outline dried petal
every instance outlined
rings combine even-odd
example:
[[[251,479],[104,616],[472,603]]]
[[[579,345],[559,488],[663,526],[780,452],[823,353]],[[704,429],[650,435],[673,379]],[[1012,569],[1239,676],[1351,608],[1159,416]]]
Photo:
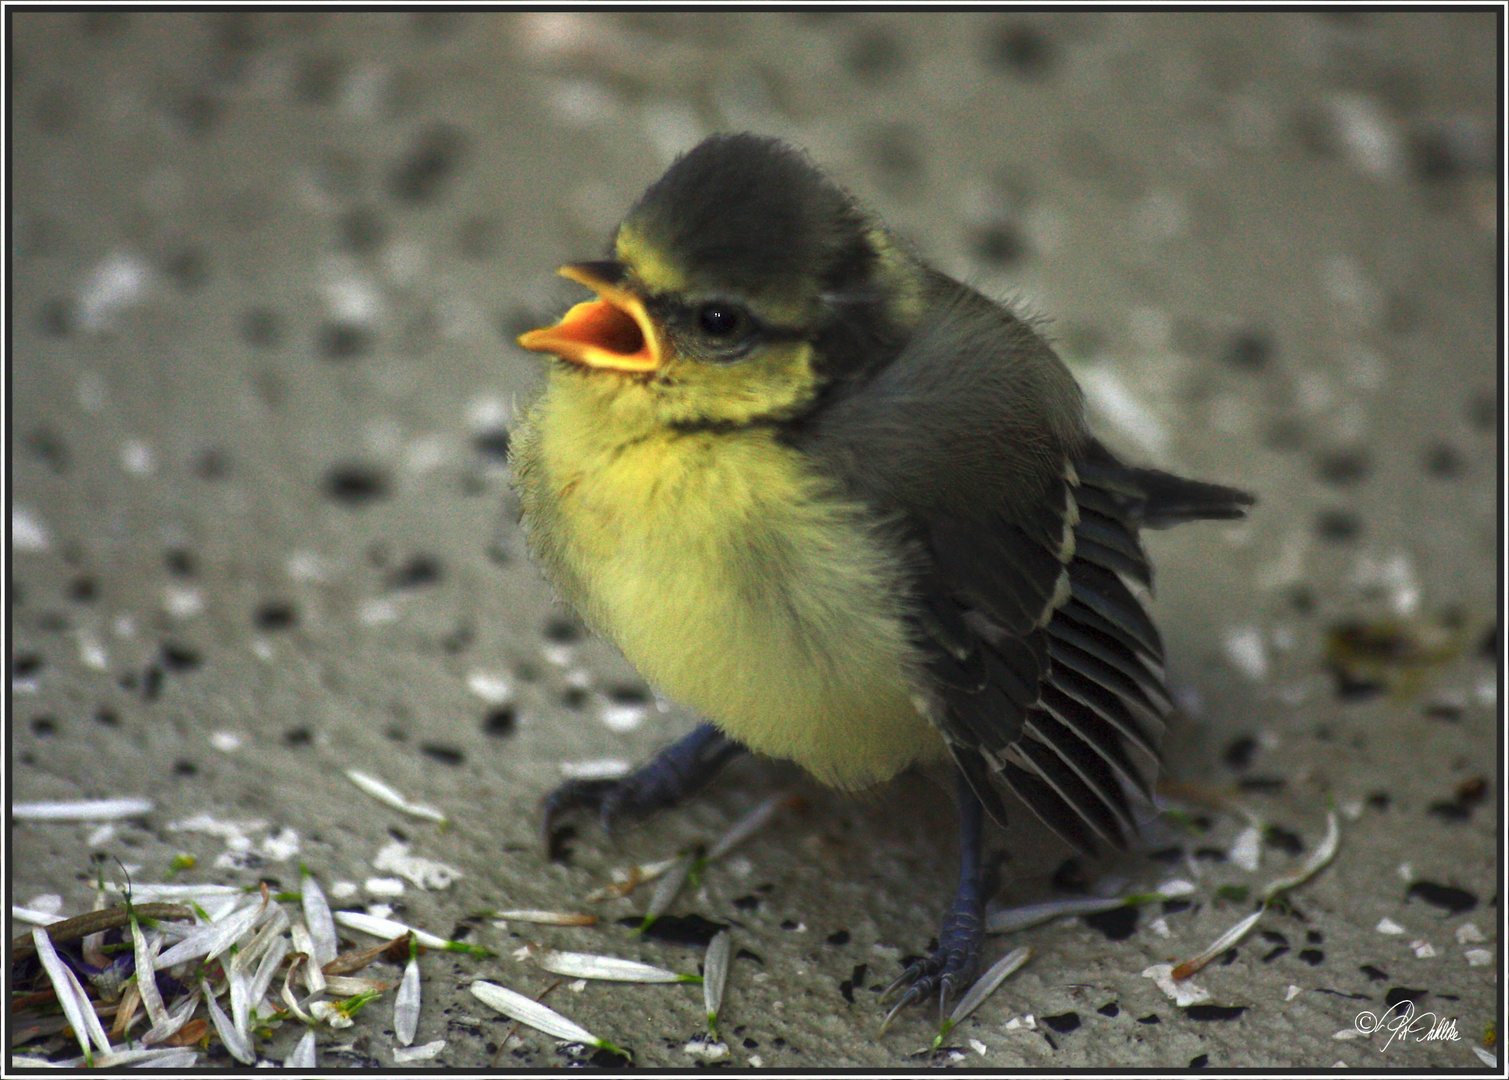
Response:
[[[641,884],[657,878],[682,861],[680,856],[669,858],[614,871],[615,882],[597,890],[587,896],[588,902],[599,902],[626,896]]]
[[[127,984],[121,996],[117,1009],[115,1019],[108,1034],[113,1039],[119,1040],[129,1029],[135,1018],[142,1001],[138,984],[133,981]]]
[[[598,915],[538,910],[504,910],[491,913],[497,919],[549,925],[572,926],[590,926],[598,923]]]
[[[347,975],[361,970],[390,952],[394,947],[411,939],[412,934],[406,933],[385,942],[375,945],[346,951],[338,955],[323,967],[325,976]]]

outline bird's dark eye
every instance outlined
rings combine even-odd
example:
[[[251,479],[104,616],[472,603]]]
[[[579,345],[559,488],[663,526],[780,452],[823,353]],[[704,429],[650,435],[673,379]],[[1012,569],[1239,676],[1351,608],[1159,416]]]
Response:
[[[697,310],[698,325],[706,335],[716,338],[730,338],[741,334],[748,328],[749,320],[745,312],[738,306],[724,302],[713,302],[704,305]]]

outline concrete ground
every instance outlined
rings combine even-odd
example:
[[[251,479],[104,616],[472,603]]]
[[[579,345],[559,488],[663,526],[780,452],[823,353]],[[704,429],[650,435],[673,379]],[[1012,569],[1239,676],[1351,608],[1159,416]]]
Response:
[[[480,977],[535,995],[554,980],[512,955],[525,940],[696,970],[700,946],[637,938],[617,920],[643,911],[650,889],[598,906],[584,900],[619,868],[708,841],[776,790],[801,796],[672,905],[670,927],[732,926],[736,953],[722,1015],[728,1067],[825,1068],[1481,1069],[1501,1018],[1497,287],[1499,16],[1493,12],[496,14],[197,13],[12,12],[12,801],[148,797],[152,811],[118,823],[14,822],[9,841],[11,902],[88,911],[95,865],[126,864],[134,879],[204,881],[296,887],[302,862],[346,908],[385,904],[408,923],[496,949],[497,959],[426,953],[419,1043],[445,1042],[421,1067],[556,1069],[571,1058],[551,1037],[512,1027],[466,991]],[[952,810],[935,783],[911,776],[863,798],[837,797],[777,763],[741,763],[703,800],[616,840],[583,826],[554,863],[539,843],[537,803],[570,763],[637,760],[694,723],[556,605],[523,551],[503,445],[542,368],[512,340],[579,297],[553,268],[599,251],[618,216],[675,154],[712,130],[773,132],[799,143],[943,268],[1040,315],[1088,390],[1095,427],[1131,457],[1258,492],[1252,520],[1149,537],[1180,719],[1170,734],[1166,814],[1142,858],[1075,862],[1029,823],[993,840],[1008,906],[1183,878],[1193,893],[1126,918],[1062,919],[991,940],[991,958],[1028,943],[1034,957],[933,1053],[931,1010],[915,1009],[878,1038],[879,990],[933,935],[953,878]],[[703,1005],[696,987],[568,982],[546,1000],[651,1068],[693,1067]],[[1143,972],[1197,954],[1322,840],[1329,807],[1341,823],[1336,859],[1194,980],[1208,1000],[1180,1006]],[[320,1068],[393,1065],[392,1012],[380,1002],[320,1040]],[[449,886],[384,893],[375,857],[395,839],[460,873]],[[347,782],[354,767],[445,813],[449,829],[402,815]],[[602,912],[595,928],[498,924],[476,913],[520,907]],[[1358,1015],[1404,1009],[1448,1024],[1360,1035]],[[259,1050],[280,1062],[299,1032],[284,1024]]]

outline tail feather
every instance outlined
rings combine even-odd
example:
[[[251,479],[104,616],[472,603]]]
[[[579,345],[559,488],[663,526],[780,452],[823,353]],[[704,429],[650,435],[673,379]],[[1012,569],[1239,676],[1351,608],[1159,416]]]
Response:
[[[1123,514],[1137,527],[1161,529],[1192,520],[1229,520],[1243,518],[1256,500],[1255,496],[1236,488],[1183,478],[1158,469],[1125,465],[1097,440],[1092,440],[1083,459],[1076,463],[1081,477],[1109,493]]]
[[[1183,478],[1152,468],[1133,468],[1129,470],[1131,482],[1142,491],[1141,505],[1136,507],[1138,524],[1148,528],[1165,528],[1192,520],[1227,520],[1245,518],[1248,509],[1257,501],[1252,494],[1227,486]]]

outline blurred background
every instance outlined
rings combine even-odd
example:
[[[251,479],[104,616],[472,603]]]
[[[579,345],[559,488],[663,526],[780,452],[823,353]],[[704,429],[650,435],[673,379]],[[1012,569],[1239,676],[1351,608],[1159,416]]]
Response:
[[[190,879],[295,887],[301,861],[356,909],[378,904],[444,935],[463,925],[502,958],[428,960],[420,1042],[445,1041],[432,1066],[553,1068],[569,1059],[546,1035],[517,1037],[465,991],[480,976],[536,994],[548,980],[510,955],[522,938],[693,968],[701,950],[635,938],[611,920],[643,910],[643,895],[612,902],[594,931],[465,922],[484,909],[574,907],[615,868],[707,841],[775,790],[803,796],[671,910],[736,926],[723,1061],[780,1070],[960,1062],[983,1067],[1478,1067],[1498,998],[1499,229],[1501,12],[916,13],[10,12],[12,800],[142,797],[155,809],[113,825],[15,822],[11,843],[11,902],[76,914],[94,905],[94,863],[118,859],[146,882],[188,858]],[[955,873],[948,796],[918,777],[856,800],[828,794],[778,764],[743,763],[706,800],[620,839],[584,827],[558,862],[538,842],[537,800],[571,769],[635,762],[694,723],[556,605],[524,554],[506,462],[508,431],[542,371],[512,340],[581,297],[553,268],[601,252],[620,214],[675,156],[709,133],[754,129],[795,141],[942,269],[1038,317],[1086,388],[1095,428],[1128,457],[1257,492],[1252,520],[1150,537],[1179,716],[1169,742],[1171,820],[1155,825],[1154,858],[1108,865],[1073,858],[1032,826],[995,839],[1007,904],[1187,877],[1197,892],[1117,929],[1066,919],[991,945],[1032,944],[1035,959],[930,1057],[931,1011],[919,1010],[877,1041],[878,992],[933,935]],[[1318,843],[1329,806],[1343,819],[1338,859],[1256,937],[1200,976],[1224,1022],[1181,1008],[1140,973],[1193,954],[1248,910],[1229,889],[1260,886]],[[695,1066],[702,1004],[694,988],[591,986],[550,1000],[651,1067]],[[1459,1023],[1460,1041],[1332,1038],[1403,991]],[[371,859],[395,837],[460,871],[449,887],[376,895]],[[393,1065],[390,1014],[375,1006],[353,1029],[321,1035],[321,1065]],[[452,818],[449,831],[409,821],[349,786],[347,768],[369,771]],[[1228,853],[1252,821],[1262,825],[1261,861]],[[263,1048],[278,1061],[295,1035],[284,1026]]]

